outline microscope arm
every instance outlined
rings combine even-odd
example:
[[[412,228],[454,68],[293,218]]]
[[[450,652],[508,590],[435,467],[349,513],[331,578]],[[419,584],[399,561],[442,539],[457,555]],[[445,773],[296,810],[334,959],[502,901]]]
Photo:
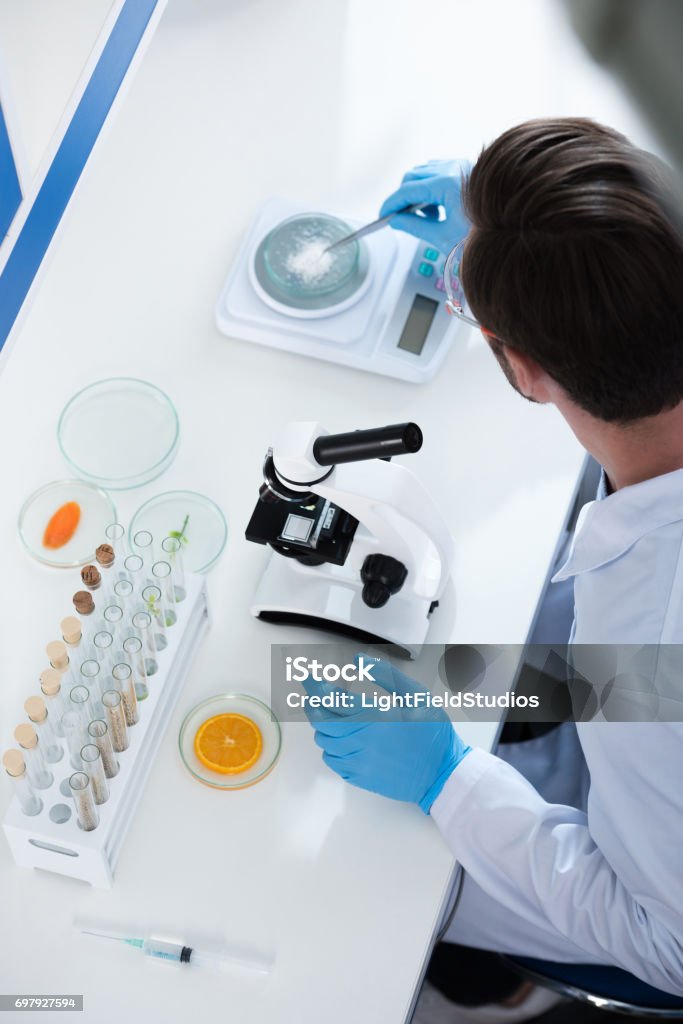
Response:
[[[330,477],[313,488],[316,493],[343,508],[359,521],[370,536],[366,553],[374,552],[389,555],[405,565],[409,573],[405,586],[421,597],[436,598],[442,591],[449,576],[453,555],[453,542],[445,522],[431,496],[418,479],[408,469],[398,464],[377,460],[372,462],[350,463],[336,467]]]

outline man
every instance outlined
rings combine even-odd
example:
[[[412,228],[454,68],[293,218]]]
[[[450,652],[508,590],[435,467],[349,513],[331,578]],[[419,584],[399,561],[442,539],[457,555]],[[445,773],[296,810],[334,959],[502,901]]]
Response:
[[[398,214],[393,223],[446,251],[465,235],[460,276],[469,307],[507,379],[528,401],[553,404],[604,470],[598,498],[583,509],[567,559],[554,578],[573,588],[572,651],[583,645],[675,645],[683,641],[683,245],[667,215],[668,175],[663,165],[612,130],[581,118],[530,122],[511,129],[485,149],[461,185],[452,165],[427,165],[407,175],[401,188],[383,204],[382,214],[425,203],[428,214]],[[559,962],[618,966],[662,991],[683,995],[683,725],[678,721],[609,721],[565,725],[537,741],[538,763],[562,768],[552,789],[540,771],[517,772],[503,746],[500,757],[466,746],[448,721],[384,723],[330,716],[313,722],[328,766],[358,786],[420,805],[434,820],[466,875],[460,901],[447,939],[472,947]],[[409,688],[410,682],[386,664],[378,680],[389,689]],[[683,697],[683,683],[673,672],[673,703]]]

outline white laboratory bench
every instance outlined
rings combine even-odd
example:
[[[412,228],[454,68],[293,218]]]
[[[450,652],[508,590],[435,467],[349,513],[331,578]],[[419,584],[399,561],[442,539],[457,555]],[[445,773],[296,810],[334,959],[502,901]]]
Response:
[[[473,335],[455,348],[432,383],[415,386],[223,338],[214,327],[213,308],[231,259],[254,208],[269,193],[297,195],[363,215],[374,211],[345,191],[328,172],[342,143],[343,118],[322,118],[325,110],[337,112],[332,50],[317,49],[310,69],[320,88],[282,97],[282,71],[292,61],[297,11],[325,39],[313,4],[278,4],[258,5],[206,3],[195,18],[188,3],[171,4],[119,115],[100,142],[53,246],[0,384],[2,586],[0,599],[3,663],[0,714],[4,747],[44,664],[44,644],[69,609],[57,605],[64,578],[28,559],[17,538],[16,517],[23,499],[41,483],[69,475],[57,448],[55,427],[68,396],[91,380],[119,374],[152,380],[169,393],[180,412],[182,439],[177,459],[163,477],[143,489],[113,495],[122,522],[150,495],[179,487],[205,492],[224,508],[229,528],[227,549],[208,581],[215,622],[186,683],[119,861],[112,891],[101,891],[59,876],[16,868],[0,838],[0,974],[3,992],[85,995],[85,1014],[63,1012],[60,1021],[185,1024],[195,1016],[261,1024],[399,1024],[407,1019],[451,884],[454,863],[432,821],[418,810],[353,789],[324,768],[308,724],[285,724],[282,755],[274,773],[253,789],[224,794],[201,787],[185,772],[177,751],[178,727],[186,709],[207,695],[237,689],[269,700],[270,643],[283,641],[286,630],[252,620],[247,609],[267,552],[244,541],[244,529],[257,496],[263,454],[283,421],[318,418],[334,432],[412,419],[424,429],[425,447],[409,463],[440,500],[457,544],[451,597],[438,611],[431,640],[514,644],[525,641],[581,465],[582,452],[554,410],[530,406],[509,388],[485,345]],[[151,962],[127,947],[79,936],[71,924],[78,913],[197,943],[221,938],[276,951],[276,968],[270,977],[203,974]],[[494,723],[463,728],[465,739],[490,747],[497,728]],[[283,126],[282,105],[302,103],[310,102],[296,123]],[[262,34],[247,6],[267,14],[269,32]],[[258,44],[262,63],[251,67],[246,56]],[[0,812],[11,795],[1,786]]]

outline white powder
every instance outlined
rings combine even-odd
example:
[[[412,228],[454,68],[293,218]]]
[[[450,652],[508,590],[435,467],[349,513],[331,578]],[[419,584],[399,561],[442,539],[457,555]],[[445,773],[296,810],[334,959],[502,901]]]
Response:
[[[287,270],[305,284],[310,285],[318,282],[327,275],[333,263],[334,257],[331,252],[326,251],[328,242],[319,239],[301,240],[295,250],[288,254],[285,265]]]

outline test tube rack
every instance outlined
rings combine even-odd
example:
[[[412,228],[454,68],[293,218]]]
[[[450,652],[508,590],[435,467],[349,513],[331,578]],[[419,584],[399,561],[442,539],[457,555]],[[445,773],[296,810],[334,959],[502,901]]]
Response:
[[[95,830],[87,832],[79,827],[71,798],[63,794],[59,786],[73,773],[67,749],[61,762],[49,765],[55,777],[50,789],[35,790],[43,802],[43,809],[35,817],[24,814],[18,800],[14,797],[3,820],[3,827],[15,862],[20,866],[39,868],[87,881],[98,888],[110,888],[119,854],[141,797],[163,734],[176,704],[195,653],[210,623],[205,576],[185,574],[186,598],[174,606],[178,620],[167,632],[168,646],[157,654],[158,671],[149,679],[149,696],[139,704],[140,721],[128,730],[129,748],[118,755],[120,770],[110,782],[110,798],[98,807],[100,822]],[[70,813],[67,820],[59,822],[65,807]]]

